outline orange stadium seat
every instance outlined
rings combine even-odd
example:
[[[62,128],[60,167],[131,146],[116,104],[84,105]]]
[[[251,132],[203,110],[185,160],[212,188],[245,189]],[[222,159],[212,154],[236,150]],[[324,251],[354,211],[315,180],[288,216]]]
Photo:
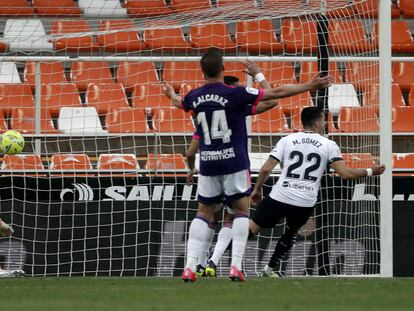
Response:
[[[343,153],[341,154],[343,159],[349,167],[354,168],[368,168],[375,164],[373,156],[369,153]]]
[[[375,107],[378,112],[379,106],[379,89],[380,85],[378,84],[372,84],[365,92],[363,96],[363,104],[364,106]],[[398,84],[394,83],[392,85],[392,105],[393,107],[400,106],[405,106],[405,102],[400,88]]]
[[[86,103],[88,107],[93,107],[97,110],[98,114],[106,114],[110,108],[122,109],[129,108],[128,102],[125,93],[123,86],[119,83],[92,83],[88,85],[86,93]]]
[[[224,73],[225,76],[234,76],[238,78],[239,78],[240,85],[241,84],[246,85],[247,81],[247,77],[245,73],[244,72],[245,68],[244,65],[239,62],[225,62],[224,65],[225,70]]]
[[[7,43],[3,42],[0,42],[0,52],[4,52],[6,51],[8,47]]]
[[[107,51],[116,52],[121,52],[138,51],[145,48],[145,44],[140,38],[135,24],[133,20],[123,19],[125,20],[107,20],[101,21],[99,27],[99,31],[107,31],[126,30],[122,31],[98,35],[97,40],[98,44],[102,47]]]
[[[3,158],[1,169],[4,170],[44,170],[44,166],[41,159],[40,155],[34,154],[21,154],[11,155],[5,154]]]
[[[170,3],[171,7],[173,8],[175,12],[199,11],[201,10],[202,11],[210,8],[211,6],[210,0],[194,0],[190,1],[186,0],[171,0]]]
[[[42,108],[48,109],[52,117],[57,117],[59,114],[60,108],[65,107],[82,107],[82,103],[76,85],[73,83],[63,83],[61,84],[42,84],[41,93],[41,102]]]
[[[363,25],[361,21],[357,20],[329,20],[329,40],[330,46],[334,52],[347,53],[363,52],[372,50],[373,46],[368,39]]]
[[[183,154],[158,154],[156,155],[152,154],[148,154],[148,158],[145,165],[145,169],[150,170],[174,170],[183,169],[181,170],[187,169],[187,165],[184,158]],[[167,173],[161,172],[160,175],[167,176],[186,176],[186,174]]]
[[[241,7],[246,8],[247,8],[251,6],[252,8],[255,7],[256,7],[256,1],[254,0],[217,0],[217,6],[219,7],[224,6],[237,4],[239,5],[238,8],[240,7],[240,4],[245,4],[245,5]]]
[[[176,92],[179,92],[182,84],[187,84],[194,88],[204,84],[205,80],[202,71],[198,62],[165,62],[164,65],[163,76],[163,80],[170,84],[174,88]]]
[[[392,40],[392,52],[414,52],[414,43],[409,27],[408,22],[404,20],[392,20],[392,32],[391,36]],[[374,43],[378,46],[378,23],[375,23],[371,36]]]
[[[288,125],[284,114],[282,108],[277,107],[260,114],[252,115],[252,132],[261,133],[273,133],[284,132],[289,131]]]
[[[290,116],[291,114],[292,109],[299,107],[302,109],[304,108],[302,107],[313,106],[312,98],[310,92],[306,92],[293,96],[279,99],[278,102],[278,106],[281,107],[286,115]]]
[[[157,131],[162,132],[178,132],[193,133],[195,130],[194,124],[191,117],[190,113],[186,113],[182,110],[174,107],[167,109],[154,109],[154,126]]]
[[[236,45],[231,39],[226,23],[213,23],[208,25],[192,26],[190,29],[190,40],[191,46],[197,49],[205,50],[211,47],[215,47],[227,51],[235,51]]]
[[[393,132],[414,132],[414,107],[408,106],[401,106],[397,107],[393,107],[392,110],[392,124]]]
[[[140,168],[136,158],[135,154],[100,154],[98,160],[97,169],[102,170],[137,170]],[[109,174],[112,176],[135,176],[140,175],[132,172],[126,173],[128,172],[122,173],[114,173],[110,172]]]
[[[33,4],[35,11],[36,15],[49,16],[78,16],[82,13],[81,9],[77,5],[77,3],[72,0],[61,0],[57,1],[53,0],[33,0]]]
[[[352,83],[358,91],[363,91],[368,88],[373,84],[379,84],[379,64],[376,62],[350,62],[346,64],[345,73],[345,78],[346,82]]]
[[[47,63],[40,63],[40,80],[42,84],[57,83],[67,82],[64,70],[63,63],[61,62],[49,62]],[[24,82],[29,85],[33,88],[35,87],[36,69],[36,63],[32,62],[28,62],[25,67],[24,74]]]
[[[291,110],[291,114],[290,118],[291,124],[291,130],[296,132],[297,131],[303,131],[303,126],[301,120],[301,113],[304,107],[304,106],[300,107],[296,107]],[[328,127],[328,132],[331,133],[338,132],[334,124],[332,112],[328,112],[328,121],[327,119]]]
[[[34,101],[30,86],[23,84],[0,84],[0,109],[2,109],[5,114],[10,115],[11,109],[16,108],[34,108]]]
[[[301,66],[301,70],[299,78],[300,83],[306,83],[312,80],[318,73],[318,63],[316,62],[302,62]],[[329,70],[328,74],[334,78],[334,82],[337,83],[341,83],[342,81],[341,75],[336,62],[330,62],[329,65]]]
[[[105,122],[107,130],[111,133],[142,133],[151,132],[148,126],[147,118],[144,109],[138,108],[129,108],[125,109],[112,109],[106,114]]]
[[[168,21],[168,28],[163,29],[159,28],[157,29],[157,23],[159,27],[159,23],[149,22],[145,23],[145,30],[143,36],[145,44],[147,45],[149,49],[157,51],[176,51],[176,52],[189,50],[190,46],[186,41],[182,29],[178,25],[171,21]]]
[[[366,0],[368,1],[361,2],[352,6],[354,13],[359,17],[373,17],[377,18],[378,17],[379,7],[379,1],[377,0]],[[392,18],[396,18],[400,16],[400,11],[398,7],[396,5],[392,4],[391,8],[391,12]]]
[[[318,47],[317,30],[317,24],[314,22],[307,22],[303,20],[295,19],[284,19],[282,22],[281,37],[281,41],[284,46],[285,50],[290,53],[316,52]]]
[[[278,86],[286,84],[297,84],[295,77],[294,67],[293,69],[292,63],[288,62],[259,62],[258,64],[266,78],[271,86]]]
[[[182,84],[181,89],[180,87],[179,95],[184,98],[192,89],[192,87],[190,85],[186,84]]]
[[[35,114],[35,108],[14,108],[11,113],[10,128],[11,129],[18,131],[22,133],[35,133],[35,121],[36,123]],[[40,129],[42,134],[53,133],[59,133],[55,128],[49,112],[47,109],[42,109],[41,112]]]
[[[412,84],[410,88],[409,94],[408,97],[408,105],[413,106],[414,106],[414,84]]]
[[[92,169],[92,166],[88,155],[84,154],[53,154],[51,159],[50,168],[52,170],[57,170],[55,171],[64,170],[71,170],[82,171]]]
[[[3,111],[0,110],[0,132],[3,132],[8,130],[8,127],[6,121],[4,117]]]
[[[404,168],[414,169],[414,153],[393,153],[392,159],[393,163],[393,168],[395,168],[406,169]]]
[[[125,0],[124,5],[127,10],[128,14],[133,17],[145,17],[163,15],[169,14],[173,13],[172,9],[166,6],[165,0]]]
[[[0,16],[6,16],[11,15],[24,16],[33,15],[34,11],[34,10],[26,0],[0,0]]]
[[[72,81],[78,86],[79,91],[85,91],[89,83],[113,83],[112,75],[107,62],[87,62],[76,62],[72,63],[70,76]]]
[[[277,38],[275,34],[274,28],[271,20],[260,20],[258,21],[241,21],[237,23],[236,27],[236,31],[235,40],[238,46],[244,51],[252,52],[257,53],[266,53],[270,52],[274,53],[283,51],[283,45]]]
[[[412,84],[414,84],[414,63],[408,62],[394,62],[392,65],[392,74],[393,82],[399,84],[402,90],[402,91],[406,92],[410,90]]]
[[[379,128],[378,119],[374,109],[370,107],[341,107],[339,112],[338,121],[339,130],[342,132],[353,133],[358,132],[378,132]]]
[[[146,109],[151,108],[149,109],[160,108],[168,108],[172,107],[170,100],[165,96],[161,84],[142,84],[140,85],[135,85],[132,96],[132,103],[133,107],[137,108]]]
[[[93,35],[88,35],[76,37],[72,37],[72,34],[71,37],[63,38],[51,39],[51,41],[54,45],[54,49],[58,51],[62,50],[73,51],[92,51],[97,49],[97,46],[94,42]],[[55,20],[52,23],[50,34],[54,36],[63,36],[76,33],[87,33],[91,31],[88,22],[85,20]]]
[[[404,18],[414,18],[414,2],[411,0],[399,0],[400,9],[402,14],[403,14]]]
[[[116,77],[117,82],[121,83],[127,91],[132,91],[135,85],[152,83],[156,84],[160,82],[155,66],[153,62],[119,62]]]

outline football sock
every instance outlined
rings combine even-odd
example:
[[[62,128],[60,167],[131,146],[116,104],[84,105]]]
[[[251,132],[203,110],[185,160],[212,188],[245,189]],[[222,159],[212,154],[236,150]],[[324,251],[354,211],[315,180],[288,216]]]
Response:
[[[223,227],[221,229],[218,235],[217,242],[215,246],[213,254],[211,258],[209,259],[212,261],[217,265],[224,252],[225,252],[232,238],[232,223],[225,223]]]
[[[214,223],[209,223],[206,239],[202,246],[202,249],[199,256],[197,264],[200,265],[205,268],[207,264],[208,257],[211,244],[214,237],[216,224]]]
[[[242,261],[245,250],[247,239],[249,232],[249,217],[245,214],[238,214],[234,216],[232,232],[233,241],[232,248],[232,259],[231,266],[233,266],[240,270],[241,270]]]
[[[197,261],[203,246],[206,241],[210,230],[208,226],[209,222],[208,220],[200,216],[196,216],[191,223],[189,230],[189,236],[187,244],[187,259],[185,268],[189,268],[193,271],[197,270],[196,269]]]
[[[291,248],[295,242],[297,236],[296,232],[289,230],[291,229],[286,229],[285,233],[282,236],[279,240],[276,246],[268,265],[271,268],[275,268],[280,261],[284,258]]]

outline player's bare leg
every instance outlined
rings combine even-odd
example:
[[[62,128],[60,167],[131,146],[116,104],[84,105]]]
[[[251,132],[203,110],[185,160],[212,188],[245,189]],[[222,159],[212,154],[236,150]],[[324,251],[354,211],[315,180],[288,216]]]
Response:
[[[14,231],[11,226],[6,223],[0,219],[0,235],[7,237],[11,236],[14,232]]]
[[[216,204],[208,205],[204,204],[200,202],[197,214],[193,220],[190,226],[189,231],[189,236],[187,244],[187,258],[185,268],[182,275],[182,279],[186,282],[194,282],[196,278],[195,272],[198,259],[199,255],[202,250],[203,244],[207,242],[209,230],[208,226],[212,217],[213,217]]]

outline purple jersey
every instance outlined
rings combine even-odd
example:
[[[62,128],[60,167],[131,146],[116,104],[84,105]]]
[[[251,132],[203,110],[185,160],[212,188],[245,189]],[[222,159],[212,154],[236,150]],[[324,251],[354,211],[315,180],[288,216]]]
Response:
[[[219,82],[217,83],[210,83],[189,92],[183,101],[182,105],[186,111],[193,110],[196,115],[196,135],[200,135],[200,173],[205,176],[210,176],[230,174],[250,168],[247,146],[246,113],[250,109],[253,115],[257,105],[263,96],[265,90],[261,90],[245,87],[231,87]],[[251,108],[247,107],[251,104]]]

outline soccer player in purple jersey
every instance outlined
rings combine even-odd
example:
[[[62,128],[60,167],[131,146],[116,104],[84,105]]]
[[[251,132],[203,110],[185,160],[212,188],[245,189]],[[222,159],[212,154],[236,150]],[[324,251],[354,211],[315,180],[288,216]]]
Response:
[[[250,179],[250,164],[247,147],[247,134],[245,118],[246,106],[251,105],[253,114],[259,102],[291,96],[307,91],[328,87],[333,79],[329,77],[317,77],[309,83],[294,85],[287,85],[267,90],[244,87],[229,87],[223,83],[224,69],[223,57],[219,49],[211,48],[202,57],[200,63],[207,84],[191,91],[185,96],[184,100],[176,94],[171,86],[165,83],[165,93],[176,107],[195,112],[197,130],[202,133],[200,141],[200,174],[198,180],[198,196],[199,206],[197,214],[190,226],[187,247],[187,259],[182,278],[185,282],[194,282],[196,278],[195,272],[198,258],[203,244],[207,241],[207,237],[209,220],[213,217],[216,205],[225,197],[231,203],[235,212],[232,231],[233,236],[231,268],[229,276],[232,281],[244,281],[245,277],[241,270],[241,266],[249,231],[249,197],[252,191]]]

